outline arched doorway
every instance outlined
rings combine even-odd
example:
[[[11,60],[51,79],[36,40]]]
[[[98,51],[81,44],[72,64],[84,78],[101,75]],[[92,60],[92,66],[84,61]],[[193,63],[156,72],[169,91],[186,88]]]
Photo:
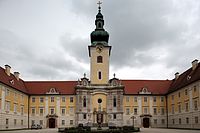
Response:
[[[145,128],[149,128],[149,118],[143,118],[143,127]]]
[[[49,118],[49,128],[55,128],[56,121],[55,118]]]

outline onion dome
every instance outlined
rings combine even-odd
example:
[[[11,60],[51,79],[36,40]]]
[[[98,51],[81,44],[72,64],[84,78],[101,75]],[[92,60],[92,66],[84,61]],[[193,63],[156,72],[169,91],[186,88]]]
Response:
[[[105,30],[103,27],[104,26],[104,22],[103,15],[101,13],[101,8],[99,5],[98,9],[99,8],[97,16],[96,14],[95,26],[96,24],[96,29],[92,32],[90,36],[91,38],[91,43],[92,45],[96,45],[97,43],[101,43],[105,45],[108,45],[109,35],[110,34],[106,31]]]

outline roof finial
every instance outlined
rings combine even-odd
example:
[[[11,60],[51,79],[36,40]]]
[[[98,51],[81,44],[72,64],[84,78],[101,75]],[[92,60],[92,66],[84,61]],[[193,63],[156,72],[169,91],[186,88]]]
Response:
[[[84,78],[86,78],[86,73],[84,73]]]
[[[103,3],[99,1],[97,4],[99,5],[98,10],[99,8],[99,12],[101,12],[101,6],[99,6]]]
[[[115,79],[116,74],[114,73],[113,75]]]

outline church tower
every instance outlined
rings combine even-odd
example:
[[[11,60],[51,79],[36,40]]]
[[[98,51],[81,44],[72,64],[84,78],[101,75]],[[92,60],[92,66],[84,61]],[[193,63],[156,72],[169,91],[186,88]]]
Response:
[[[96,26],[95,30],[91,33],[90,38],[91,36],[91,44],[92,45],[88,46],[89,51],[90,63],[90,76],[91,84],[96,85],[104,85],[108,84],[109,78],[109,61],[111,49],[111,46],[108,45],[109,35],[107,31],[105,31],[104,26],[104,21],[103,16],[101,13],[101,9],[100,5],[101,3],[99,2],[98,12],[96,16],[95,24]]]

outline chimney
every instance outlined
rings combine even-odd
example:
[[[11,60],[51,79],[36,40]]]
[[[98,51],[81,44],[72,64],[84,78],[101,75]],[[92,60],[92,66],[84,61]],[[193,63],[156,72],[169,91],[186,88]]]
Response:
[[[179,72],[176,72],[175,75],[175,76],[176,81],[179,77]]]
[[[10,71],[11,67],[9,65],[5,65],[5,72],[9,77],[10,75]]]
[[[198,65],[198,60],[196,58],[193,62],[192,60],[192,70],[195,70]]]
[[[16,78],[19,82],[19,77],[20,73],[18,72],[14,72],[15,79]]]

